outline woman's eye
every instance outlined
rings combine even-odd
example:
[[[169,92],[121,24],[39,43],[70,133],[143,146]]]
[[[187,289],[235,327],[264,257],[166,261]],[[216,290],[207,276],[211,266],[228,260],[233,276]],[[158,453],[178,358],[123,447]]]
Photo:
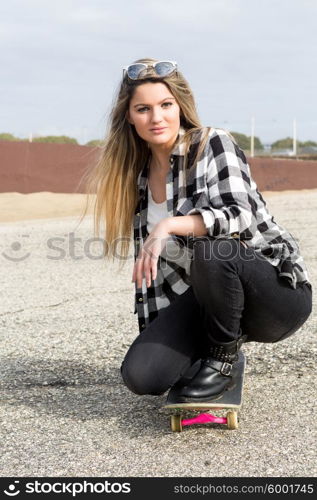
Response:
[[[142,113],[143,112],[149,109],[146,105],[145,107],[140,108],[139,107],[137,111]],[[165,102],[161,105],[163,106],[167,105],[167,107],[168,107],[174,103],[170,102]]]

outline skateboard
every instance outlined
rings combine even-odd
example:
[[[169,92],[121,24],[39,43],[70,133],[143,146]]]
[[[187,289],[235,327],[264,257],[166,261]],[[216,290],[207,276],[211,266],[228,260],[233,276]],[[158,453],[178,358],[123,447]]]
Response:
[[[167,410],[172,410],[171,421],[171,430],[174,432],[181,432],[184,426],[189,426],[197,424],[201,424],[214,423],[226,425],[229,430],[238,429],[238,411],[241,407],[242,403],[244,377],[246,362],[245,356],[240,350],[238,359],[233,365],[235,384],[232,389],[228,390],[221,396],[208,402],[199,402],[177,403],[177,387],[179,383],[184,383],[184,378],[179,381],[170,391],[163,408]],[[226,416],[217,416],[210,413],[201,413],[195,417],[187,419],[182,419],[182,413],[187,410],[199,412],[203,410],[227,410]],[[193,368],[197,370],[199,367],[196,362]]]

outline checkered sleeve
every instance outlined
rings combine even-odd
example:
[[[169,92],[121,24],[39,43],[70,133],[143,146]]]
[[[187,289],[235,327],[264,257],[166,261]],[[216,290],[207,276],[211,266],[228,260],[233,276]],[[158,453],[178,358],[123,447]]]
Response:
[[[188,215],[198,213],[202,216],[209,235],[216,238],[227,237],[238,237],[242,239],[252,239],[257,229],[256,217],[257,205],[251,193],[251,186],[250,169],[245,156],[243,152],[226,131],[219,129],[210,137],[207,146],[206,157],[207,157],[205,174],[208,196],[202,196],[203,202],[195,204],[195,208],[188,213]]]

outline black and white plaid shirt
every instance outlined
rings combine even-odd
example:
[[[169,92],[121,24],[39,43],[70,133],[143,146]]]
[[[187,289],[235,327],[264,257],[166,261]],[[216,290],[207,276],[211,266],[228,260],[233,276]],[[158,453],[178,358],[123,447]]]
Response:
[[[178,139],[170,157],[171,166],[166,178],[167,209],[169,216],[178,216],[194,214],[201,214],[208,232],[207,236],[214,238],[238,238],[260,254],[278,269],[279,276],[285,278],[292,288],[296,288],[298,283],[310,282],[305,264],[294,237],[282,227],[276,223],[268,211],[264,200],[251,176],[249,167],[244,153],[225,130],[212,128],[203,153],[185,184],[182,171],[185,151],[181,138],[185,131],[183,127],[180,127]],[[140,333],[157,315],[159,310],[166,307],[179,295],[185,292],[191,285],[188,267],[178,265],[176,260],[168,257],[167,246],[159,257],[157,264],[157,276],[148,289],[143,278],[141,289],[135,281],[135,305],[134,313],[138,313],[138,321]],[[134,261],[148,236],[147,225],[148,183],[149,162],[146,162],[138,176],[137,183],[139,191],[139,198],[134,217]],[[171,235],[182,253],[186,252],[189,263],[193,254],[193,238],[176,235]],[[204,128],[200,133],[196,133],[189,147],[187,173],[192,165]]]

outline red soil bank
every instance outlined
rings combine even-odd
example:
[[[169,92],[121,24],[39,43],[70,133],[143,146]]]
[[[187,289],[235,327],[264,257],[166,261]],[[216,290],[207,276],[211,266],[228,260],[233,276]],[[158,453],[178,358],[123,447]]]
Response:
[[[84,186],[79,184],[83,175],[95,161],[99,152],[99,148],[69,144],[39,143],[0,141],[0,192],[14,192],[27,193],[45,191],[64,193],[84,192]],[[248,158],[251,171],[260,191],[275,191],[317,188],[317,161],[289,159],[263,158]]]

